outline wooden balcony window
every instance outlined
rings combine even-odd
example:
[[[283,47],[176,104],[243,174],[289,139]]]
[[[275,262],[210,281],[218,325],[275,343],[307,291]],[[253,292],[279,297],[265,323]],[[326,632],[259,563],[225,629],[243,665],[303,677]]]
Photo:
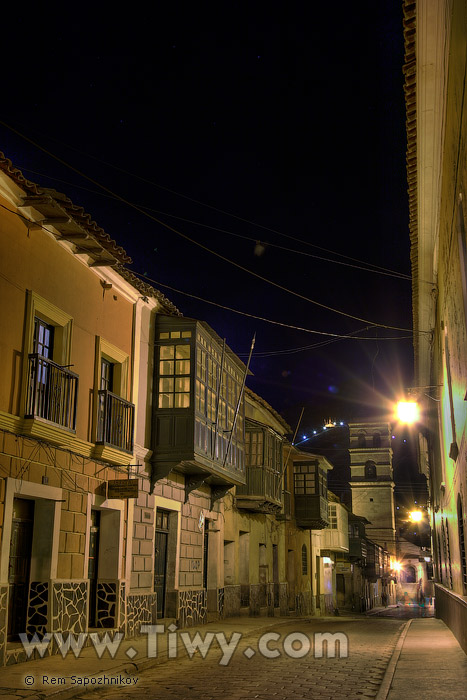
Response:
[[[118,396],[107,390],[98,390],[97,443],[108,445],[129,453],[133,453],[134,437],[134,405]]]
[[[78,375],[68,369],[61,366],[38,353],[33,353],[28,356],[28,385],[25,418],[39,418],[50,422],[67,429],[74,431],[76,426],[76,415],[78,384]]]

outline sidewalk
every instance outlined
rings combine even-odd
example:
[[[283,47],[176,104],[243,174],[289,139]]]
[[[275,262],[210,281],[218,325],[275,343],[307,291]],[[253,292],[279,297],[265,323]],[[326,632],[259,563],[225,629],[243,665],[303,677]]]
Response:
[[[442,620],[435,618],[416,618],[407,622],[394,652],[377,696],[377,700],[417,700],[434,696],[438,700],[457,700],[465,695],[467,684],[467,657],[451,632]]]
[[[118,677],[120,690],[126,684],[131,687],[131,677],[145,669],[167,661],[170,638],[174,641],[177,635],[171,634],[175,628],[166,627],[165,632],[151,635],[145,634],[137,638],[123,640],[113,658],[105,650],[100,659],[94,646],[86,646],[76,659],[71,649],[64,658],[58,654],[0,668],[0,700],[59,698],[63,700],[91,689],[100,689],[103,685],[95,685],[97,678],[105,675],[114,678]],[[192,640],[198,631],[203,639],[207,633],[223,632],[228,644],[232,634],[241,632],[243,638],[266,631],[270,628],[288,624],[295,619],[303,619],[291,617],[247,617],[243,616],[220,620],[196,627],[182,629],[179,633],[188,633]],[[179,641],[178,648],[180,656],[188,655],[184,647]],[[166,621],[168,627],[172,621]],[[90,680],[94,677],[94,683]]]

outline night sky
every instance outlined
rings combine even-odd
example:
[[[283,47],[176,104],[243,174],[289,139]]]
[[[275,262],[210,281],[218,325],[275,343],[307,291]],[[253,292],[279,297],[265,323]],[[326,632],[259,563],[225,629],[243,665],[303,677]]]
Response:
[[[372,327],[366,321],[411,329],[410,281],[325,261],[322,256],[361,266],[360,261],[410,275],[405,159],[402,7],[392,0],[364,3],[339,2],[318,7],[319,3],[171,3],[120,15],[79,14],[29,15],[3,43],[2,120],[85,174],[212,251],[296,293],[365,321],[330,312],[248,274],[122,203],[1,124],[1,149],[32,181],[62,191],[83,208],[133,257],[132,269],[154,281],[185,315],[206,320],[239,355],[248,352],[253,332],[257,333],[249,387],[267,399],[294,427],[302,406],[306,407],[301,431],[320,424],[327,417],[346,421],[382,408],[403,387],[412,384],[412,344],[409,332]],[[227,311],[170,290],[163,285],[251,314],[303,328],[344,335],[354,333],[373,340],[337,339],[274,325]]]

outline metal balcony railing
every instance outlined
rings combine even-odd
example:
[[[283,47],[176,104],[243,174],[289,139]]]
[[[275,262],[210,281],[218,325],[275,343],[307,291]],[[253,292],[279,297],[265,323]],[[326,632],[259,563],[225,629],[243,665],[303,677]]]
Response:
[[[37,353],[28,355],[28,385],[25,418],[40,418],[71,430],[75,430],[76,422],[77,393],[78,389],[78,375]]]
[[[107,390],[98,390],[97,443],[108,445],[129,453],[133,452],[134,438],[134,405],[118,396]]]

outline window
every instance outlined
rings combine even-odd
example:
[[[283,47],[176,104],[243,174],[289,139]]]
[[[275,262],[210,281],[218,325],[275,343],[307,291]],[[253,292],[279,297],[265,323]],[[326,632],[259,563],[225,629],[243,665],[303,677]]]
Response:
[[[308,573],[308,561],[307,548],[305,544],[302,547],[302,575],[307,575]]]
[[[251,467],[263,465],[263,431],[251,431],[247,430],[245,436],[246,460],[247,466],[251,466]]]
[[[375,432],[373,435],[373,448],[380,448],[381,446],[381,436],[379,432]]]
[[[302,494],[307,495],[315,495],[317,491],[316,466],[310,463],[304,464],[294,465],[294,493],[300,495]]]
[[[370,479],[375,479],[377,475],[376,469],[376,465],[375,463],[371,461],[367,461],[365,465],[365,478]]]
[[[25,340],[25,357],[23,381],[23,400],[25,418],[41,419],[62,428],[74,431],[76,422],[76,410],[78,386],[78,376],[69,369],[71,350],[71,317],[34,293],[28,291]]]
[[[358,448],[366,448],[366,438],[364,433],[362,432],[361,431],[358,435],[358,439],[357,444]]]
[[[331,529],[336,529],[338,528],[337,519],[337,505],[335,504],[330,504],[328,505],[329,527]]]
[[[37,353],[47,359],[53,359],[53,350],[54,328],[51,324],[48,324],[38,317],[34,317],[33,353]]]
[[[112,391],[113,389],[113,375],[114,367],[113,363],[106,359],[101,356],[101,371],[100,388],[101,390]]]
[[[182,345],[162,345],[159,350],[159,393],[158,408],[190,408],[190,394],[191,346],[186,344]]]
[[[130,454],[133,450],[134,422],[134,405],[127,400],[128,388],[129,356],[121,350],[98,335],[96,341],[95,372],[95,435],[94,439],[97,444],[115,448]],[[104,456],[106,448],[98,447],[98,456]]]

